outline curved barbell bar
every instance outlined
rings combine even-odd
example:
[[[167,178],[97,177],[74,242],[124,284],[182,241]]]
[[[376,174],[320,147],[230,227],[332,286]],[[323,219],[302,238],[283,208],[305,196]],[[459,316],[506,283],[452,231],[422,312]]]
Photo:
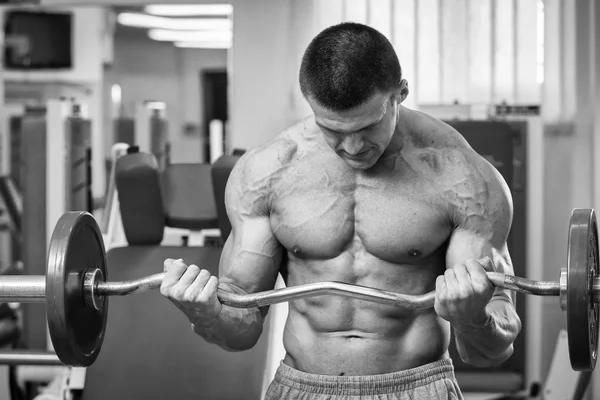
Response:
[[[333,281],[312,283],[242,295],[219,290],[217,295],[220,301],[225,305],[238,308],[260,307],[293,300],[324,295],[337,295],[410,309],[423,309],[433,307],[435,296],[435,292],[418,295],[401,294],[373,288]],[[551,281],[536,281],[495,272],[487,272],[488,277],[494,286],[503,288],[518,292],[542,296],[559,296],[560,292],[559,282]],[[166,273],[160,273],[134,280],[117,282],[97,282],[96,290],[98,296],[126,295],[144,292],[160,287]]]

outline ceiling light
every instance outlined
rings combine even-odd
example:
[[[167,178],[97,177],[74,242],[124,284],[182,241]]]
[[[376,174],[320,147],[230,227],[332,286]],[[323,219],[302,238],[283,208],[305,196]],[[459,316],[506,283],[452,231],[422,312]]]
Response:
[[[145,12],[149,14],[168,16],[193,16],[191,15],[200,16],[228,16],[232,14],[233,10],[233,6],[230,4],[205,4],[193,5],[149,5],[144,8]]]
[[[226,42],[232,40],[232,31],[176,31],[172,30],[150,29],[148,35],[151,39],[159,41],[171,41],[176,42],[180,41],[211,42]]]
[[[231,41],[217,42],[205,42],[183,41],[174,42],[174,46],[181,48],[209,49],[230,49],[232,44]]]
[[[118,21],[121,25],[142,28],[151,28],[175,30],[232,30],[232,25],[231,20],[224,18],[171,18],[159,17],[151,15],[135,13],[120,13],[118,16]]]

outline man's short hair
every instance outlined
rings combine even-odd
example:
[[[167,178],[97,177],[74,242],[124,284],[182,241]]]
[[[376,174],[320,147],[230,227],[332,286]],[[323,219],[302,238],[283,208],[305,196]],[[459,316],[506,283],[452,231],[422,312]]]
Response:
[[[311,41],[303,56],[299,75],[300,87],[304,97],[311,97],[320,105],[333,111],[344,111],[352,109],[367,101],[379,91],[386,93],[397,88],[402,78],[401,67],[393,46],[383,34],[368,26],[356,23],[342,23],[325,29]]]

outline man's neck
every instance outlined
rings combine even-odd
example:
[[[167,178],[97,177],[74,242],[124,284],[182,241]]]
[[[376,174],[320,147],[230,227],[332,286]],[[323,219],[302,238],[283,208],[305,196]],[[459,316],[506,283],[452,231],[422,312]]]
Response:
[[[397,121],[395,129],[390,143],[386,149],[383,153],[381,157],[382,159],[387,158],[394,158],[398,156],[401,152],[404,147],[405,141],[409,134],[409,121],[408,121],[411,117],[411,111],[407,109],[400,105],[399,108]]]

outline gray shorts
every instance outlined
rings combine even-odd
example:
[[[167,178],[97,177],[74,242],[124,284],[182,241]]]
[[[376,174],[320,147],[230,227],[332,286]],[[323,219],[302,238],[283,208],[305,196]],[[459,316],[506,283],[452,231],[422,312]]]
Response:
[[[444,359],[439,361],[408,370],[385,374],[361,376],[335,376],[311,374],[293,369],[282,362],[277,371],[274,379],[270,385],[265,396],[265,400],[280,400],[284,399],[309,400],[371,399],[384,400],[464,400],[455,378],[453,365],[451,359]]]

